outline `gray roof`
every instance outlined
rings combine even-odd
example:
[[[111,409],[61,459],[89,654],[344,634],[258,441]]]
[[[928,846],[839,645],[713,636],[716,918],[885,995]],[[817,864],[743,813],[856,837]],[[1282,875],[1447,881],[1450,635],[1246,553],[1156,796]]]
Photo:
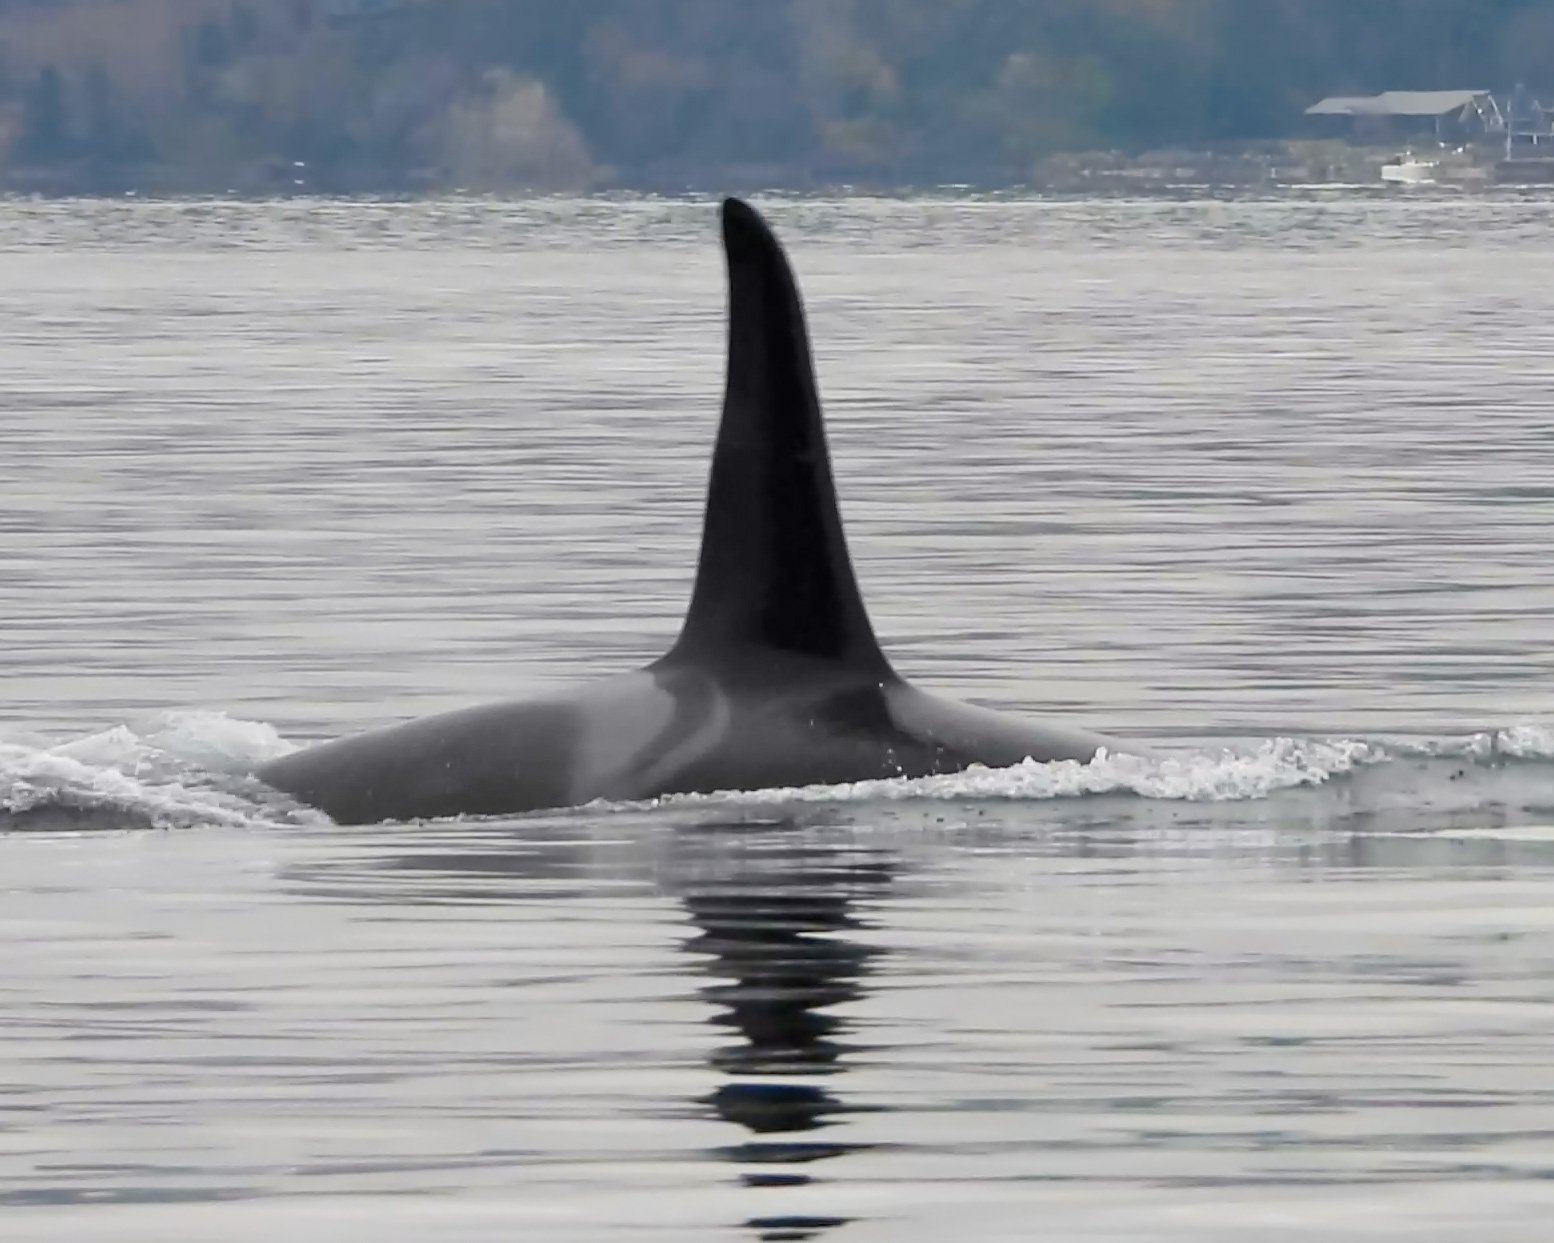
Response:
[[[1306,109],[1306,115],[1437,117],[1460,111],[1489,95],[1488,90],[1448,90],[1444,91],[1391,91],[1368,97],[1331,96]]]
[[[1307,115],[1341,115],[1345,116],[1358,115],[1371,111],[1374,101],[1373,97],[1359,97],[1333,96],[1328,97],[1309,107],[1305,111]]]

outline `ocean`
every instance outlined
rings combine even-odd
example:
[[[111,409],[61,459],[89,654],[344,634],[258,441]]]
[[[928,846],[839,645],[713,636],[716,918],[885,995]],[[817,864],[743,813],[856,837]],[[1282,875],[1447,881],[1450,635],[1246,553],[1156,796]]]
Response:
[[[791,253],[805,294],[851,552],[878,631],[897,668],[925,689],[1148,741],[1160,754],[831,788],[738,792],[484,820],[341,828],[257,784],[254,765],[308,741],[468,703],[539,693],[646,662],[668,646],[688,598],[722,380],[724,283],[712,200],[0,201],[0,1239],[31,1240],[837,1240],[1543,1240],[1554,1196],[1554,670],[1554,259],[1540,195],[1422,192],[1097,200],[959,196],[759,199]]]

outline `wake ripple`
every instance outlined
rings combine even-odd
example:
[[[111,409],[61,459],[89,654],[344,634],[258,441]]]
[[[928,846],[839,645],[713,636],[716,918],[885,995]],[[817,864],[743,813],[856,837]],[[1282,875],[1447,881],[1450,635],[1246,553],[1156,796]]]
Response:
[[[259,763],[293,749],[267,724],[237,720],[218,713],[172,714],[145,725],[142,733],[124,724],[62,743],[0,735],[0,830],[49,830],[179,828],[213,824],[231,826],[297,822],[298,812],[249,774]]]
[[[1150,758],[1104,753],[1091,762],[1024,763],[1003,769],[974,768],[958,774],[916,779],[873,780],[840,785],[666,797],[650,806],[787,803],[954,802],[1050,803],[1106,796],[1205,805],[1253,803],[1299,789],[1352,794],[1363,787],[1365,805],[1390,811],[1486,808],[1502,812],[1507,800],[1505,774],[1518,774],[1517,800],[1534,810],[1554,809],[1554,726],[1522,724],[1456,737],[1391,739],[1251,738],[1212,746],[1166,745],[1165,754]],[[293,749],[272,726],[215,713],[184,713],[161,718],[137,730],[125,725],[63,742],[0,735],[0,830],[178,829],[208,825],[256,827],[328,822],[266,787],[251,775],[259,764]]]

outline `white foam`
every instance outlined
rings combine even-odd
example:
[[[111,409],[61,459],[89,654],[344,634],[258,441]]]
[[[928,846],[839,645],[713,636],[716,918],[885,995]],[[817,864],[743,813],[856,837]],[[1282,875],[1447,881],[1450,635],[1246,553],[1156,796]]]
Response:
[[[1448,839],[1501,841],[1523,843],[1554,843],[1554,824],[1530,824],[1510,826],[1485,826],[1465,828],[1453,827],[1442,830],[1437,836]]]
[[[244,775],[260,762],[289,749],[270,725],[236,720],[219,713],[178,713],[156,719],[142,733],[124,724],[78,738],[52,744],[26,740],[0,741],[0,812],[16,815],[50,809],[81,813],[123,813],[126,825],[212,823],[236,825],[255,823],[263,809],[252,794],[218,778]]]
[[[1031,760],[1001,770],[974,766],[962,772],[933,777],[872,780],[839,785],[673,796],[673,802],[713,799],[732,802],[1001,799],[1010,800],[1047,800],[1104,794],[1130,794],[1153,799],[1205,802],[1253,800],[1290,787],[1320,785],[1335,776],[1388,758],[1384,750],[1363,740],[1313,740],[1276,737],[1247,747],[1188,752],[1152,758],[1103,752],[1087,763],[1068,761],[1041,764]]]
[[[1543,759],[1554,758],[1554,728],[1545,725],[1525,724],[1497,731],[1489,736],[1496,740],[1492,753],[1521,759]]]
[[[1419,740],[1405,740],[1389,744],[1389,748],[1402,755],[1467,759],[1492,762],[1497,759],[1520,759],[1531,760],[1554,759],[1554,726],[1535,723],[1525,723],[1494,730],[1480,732],[1465,736]]]
[[[295,746],[283,739],[275,728],[267,723],[237,719],[220,712],[182,712],[166,714],[151,724],[141,739],[145,746],[159,750],[186,762],[217,772],[245,773],[263,763],[295,750]]]

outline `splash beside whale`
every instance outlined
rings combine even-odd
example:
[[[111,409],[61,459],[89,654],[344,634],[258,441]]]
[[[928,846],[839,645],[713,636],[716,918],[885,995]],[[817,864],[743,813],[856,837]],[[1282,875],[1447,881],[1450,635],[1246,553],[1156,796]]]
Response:
[[[542,698],[472,707],[305,748],[260,767],[259,779],[343,823],[514,813],[603,801],[643,800],[670,794],[792,787],[953,773],[977,764],[1000,768],[1028,759],[1089,761],[1099,752],[1139,749],[1092,733],[1023,719],[933,696],[908,684],[892,668],[875,637],[851,565],[837,503],[802,305],[788,259],[764,220],[748,204],[729,198],[720,212],[729,286],[726,390],[706,503],[702,545],[692,598],[679,637],[666,654],[642,668]]]

